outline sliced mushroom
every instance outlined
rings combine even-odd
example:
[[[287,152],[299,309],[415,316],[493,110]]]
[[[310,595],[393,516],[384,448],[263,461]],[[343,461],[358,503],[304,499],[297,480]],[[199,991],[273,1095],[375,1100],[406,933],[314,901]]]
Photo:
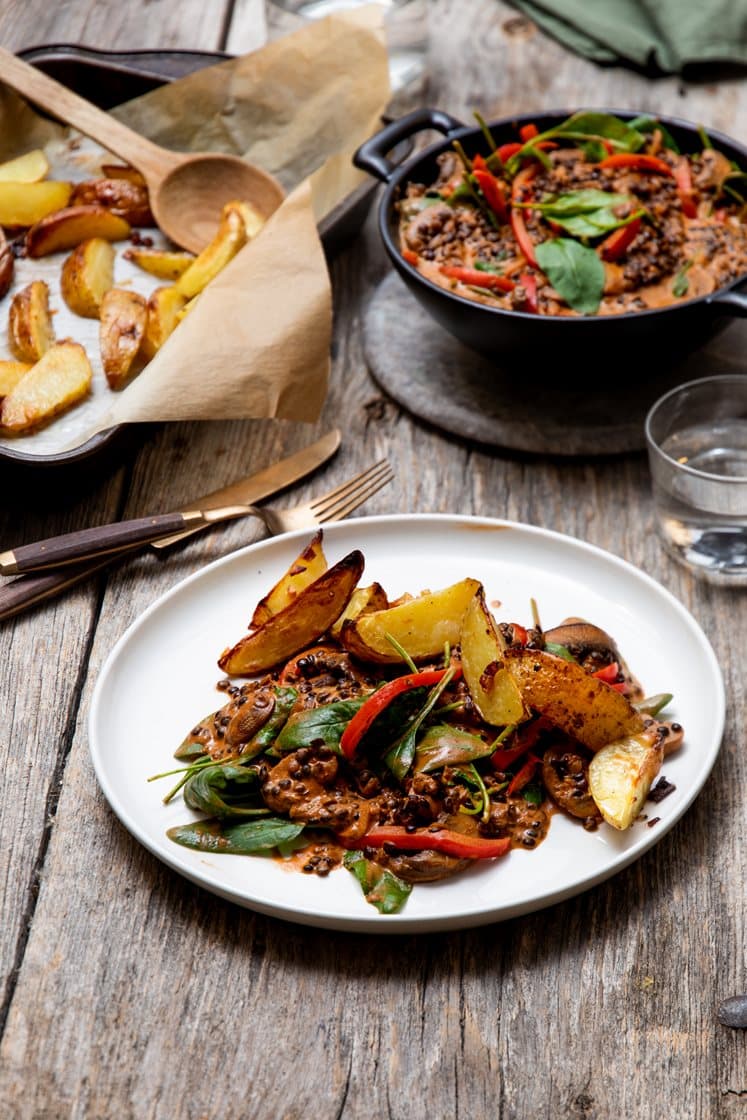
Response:
[[[237,746],[249,742],[267,722],[275,709],[275,698],[272,692],[266,689],[261,689],[249,694],[248,698],[244,701],[230,720],[226,728],[225,739],[230,746]]]
[[[544,753],[542,767],[543,782],[552,799],[565,811],[575,817],[582,819],[600,815],[597,807],[589,791],[588,782],[588,761],[580,752],[557,745],[551,747]]]

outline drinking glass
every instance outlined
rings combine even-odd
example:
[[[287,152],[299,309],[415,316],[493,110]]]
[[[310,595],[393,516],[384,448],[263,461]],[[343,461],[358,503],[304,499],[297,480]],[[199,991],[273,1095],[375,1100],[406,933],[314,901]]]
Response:
[[[645,425],[657,526],[667,552],[708,582],[747,586],[747,375],[716,375],[687,383],[668,392],[651,407]]]

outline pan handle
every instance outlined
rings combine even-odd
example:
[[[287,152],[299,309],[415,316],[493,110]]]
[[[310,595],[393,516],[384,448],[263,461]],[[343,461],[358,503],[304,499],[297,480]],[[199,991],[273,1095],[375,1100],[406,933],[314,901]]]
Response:
[[[711,306],[719,309],[723,309],[724,313],[741,318],[747,318],[747,292],[743,292],[732,290],[715,295],[709,302]]]
[[[362,144],[353,156],[354,165],[384,182],[389,181],[397,167],[386,158],[386,154],[400,142],[425,129],[433,129],[448,137],[466,127],[462,122],[443,111],[433,108],[421,107],[398,119],[393,121]]]

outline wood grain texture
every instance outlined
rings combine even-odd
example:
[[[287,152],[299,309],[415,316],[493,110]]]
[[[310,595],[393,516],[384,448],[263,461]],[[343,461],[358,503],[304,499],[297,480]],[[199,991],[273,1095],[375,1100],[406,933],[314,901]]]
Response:
[[[162,592],[212,558],[249,541],[256,528],[236,522],[194,540],[166,561],[143,554],[109,576],[98,617],[95,589],[86,589],[0,631],[4,665],[0,710],[15,713],[0,747],[16,765],[3,765],[0,841],[4,920],[0,940],[4,973],[20,964],[0,1050],[0,1105],[14,1119],[195,1120],[382,1118],[417,1120],[489,1115],[501,1120],[542,1117],[731,1120],[746,1114],[747,1060],[743,1036],[718,1025],[715,1010],[721,998],[746,988],[744,908],[747,763],[743,742],[747,698],[741,646],[747,627],[747,595],[702,586],[665,558],[654,535],[646,464],[642,456],[583,463],[505,453],[461,442],[412,419],[381,394],[366,372],[360,337],[361,310],[387,267],[371,219],[362,237],[333,267],[336,313],[334,371],[325,414],[312,430],[286,423],[182,424],[160,428],[136,457],[132,476],[116,475],[59,511],[43,501],[0,510],[2,539],[28,539],[115,515],[131,516],[178,505],[301,446],[335,422],[346,430],[338,458],[296,491],[300,501],[386,454],[398,477],[360,512],[443,511],[505,516],[565,532],[600,545],[640,566],[673,591],[705,628],[725,669],[729,710],[723,749],[704,793],[676,828],[636,864],[593,891],[534,915],[466,933],[380,939],[305,929],[240,910],[172,875],[126,834],[98,791],[88,757],[86,721],[93,683],[108,651],[130,622]],[[680,88],[676,79],[653,83],[626,71],[597,69],[543,38],[499,0],[472,0],[468,20],[457,0],[432,0],[432,101],[464,117],[477,104],[495,115],[549,105],[610,104],[677,112],[739,133],[747,102],[744,83]],[[160,0],[164,39],[180,20],[180,42],[190,33],[184,6]],[[41,4],[29,3],[22,21],[29,36]],[[73,31],[88,5],[72,4],[67,11]],[[99,14],[102,47],[116,34]],[[47,832],[44,817],[50,797],[56,811]],[[38,901],[30,882],[38,852]]]

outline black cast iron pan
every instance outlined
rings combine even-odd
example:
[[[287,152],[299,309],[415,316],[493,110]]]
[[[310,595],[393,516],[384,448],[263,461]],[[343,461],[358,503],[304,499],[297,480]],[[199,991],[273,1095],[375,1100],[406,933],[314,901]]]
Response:
[[[715,293],[660,309],[605,316],[554,317],[496,308],[468,300],[427,280],[402,257],[399,247],[397,202],[408,181],[429,184],[438,176],[437,157],[459,140],[469,156],[490,154],[482,132],[437,109],[421,108],[393,122],[359,148],[354,157],[355,165],[386,183],[378,211],[379,230],[389,258],[409,289],[437,322],[466,345],[490,357],[520,356],[527,371],[605,376],[613,367],[639,380],[647,371],[673,365],[713,336],[735,316],[747,317],[747,294],[739,289],[747,280],[745,275]],[[535,122],[541,132],[568,118],[574,109],[524,114],[489,123],[497,144],[515,140],[521,123]],[[434,129],[446,137],[397,167],[385,155],[393,145],[425,129]],[[695,126],[677,118],[658,116],[685,152],[699,151],[703,146]],[[747,170],[747,149],[732,138],[709,130],[714,146]],[[638,114],[611,109],[602,110],[627,120]]]

